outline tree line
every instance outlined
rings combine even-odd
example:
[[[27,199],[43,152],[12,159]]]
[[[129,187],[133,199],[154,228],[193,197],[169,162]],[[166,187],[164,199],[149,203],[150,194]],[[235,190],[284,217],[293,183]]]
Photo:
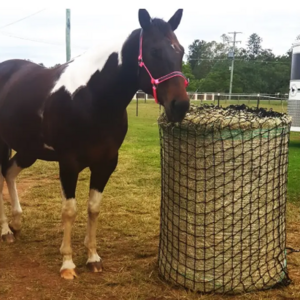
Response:
[[[265,93],[269,94],[284,93],[288,93],[289,88],[291,61],[291,48],[285,53],[281,55],[275,55],[271,49],[264,49],[262,46],[263,39],[256,33],[252,33],[248,39],[245,48],[236,46],[235,55],[233,80],[232,93]],[[190,82],[187,90],[191,92],[212,92],[229,93],[230,71],[232,60],[229,54],[232,53],[232,44],[230,35],[222,34],[220,42],[195,39],[192,44],[188,46],[187,60],[183,62],[183,73],[189,78]],[[50,67],[51,69],[60,65],[60,64]]]
[[[235,55],[232,93],[266,93],[270,94],[283,93],[287,93],[289,88],[291,61],[291,48],[285,53],[281,55],[275,55],[271,49],[264,49],[262,46],[263,39],[257,34],[253,32],[248,39],[245,48],[236,46]],[[207,41],[196,39],[188,48],[187,61],[183,63],[183,73],[189,78],[190,82],[188,90],[194,92],[213,92],[228,93],[230,81],[230,68],[232,60],[229,54],[232,53],[232,47],[231,38],[223,33],[220,42],[214,41]]]

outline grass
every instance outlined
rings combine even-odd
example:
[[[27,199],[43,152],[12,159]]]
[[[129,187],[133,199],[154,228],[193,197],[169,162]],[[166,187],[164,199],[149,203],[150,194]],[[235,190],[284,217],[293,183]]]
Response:
[[[0,244],[0,299],[127,299],[151,300],[174,299],[217,299],[300,299],[300,254],[290,254],[288,263],[290,275],[295,283],[284,289],[229,297],[195,294],[170,285],[159,278],[157,268],[157,256],[159,237],[160,177],[160,148],[157,121],[160,107],[152,101],[145,103],[139,100],[139,111],[136,117],[136,102],[134,101],[128,106],[129,122],[129,131],[120,151],[120,157],[118,167],[111,177],[104,193],[98,228],[98,245],[99,253],[104,260],[104,272],[100,274],[91,274],[87,272],[85,265],[87,254],[83,244],[87,221],[86,202],[88,197],[89,173],[86,169],[80,175],[77,188],[78,214],[73,231],[72,242],[74,253],[74,261],[78,267],[79,278],[71,282],[60,280],[59,269],[61,265],[61,257],[59,250],[62,237],[62,231],[60,219],[61,202],[57,163],[48,163],[39,161],[30,168],[23,171],[19,177],[18,189],[24,214],[23,229],[19,240],[14,245]],[[288,206],[288,246],[296,248],[300,247],[300,189],[298,182],[300,177],[300,133],[292,133],[289,159]],[[286,111],[286,104],[270,103],[261,102],[262,107],[271,107],[279,111]],[[223,101],[221,105],[230,105],[229,101]],[[5,199],[9,200],[6,192]],[[9,206],[5,205],[8,213]]]

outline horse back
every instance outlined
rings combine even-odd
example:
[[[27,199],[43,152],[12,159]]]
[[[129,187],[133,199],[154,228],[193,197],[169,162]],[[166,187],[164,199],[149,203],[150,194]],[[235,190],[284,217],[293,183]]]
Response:
[[[8,110],[11,108],[18,108],[23,111],[27,109],[32,110],[32,108],[38,108],[48,95],[55,82],[59,77],[64,68],[64,67],[53,69],[49,69],[29,61],[16,59],[14,60],[10,60],[0,63],[0,109],[4,108]]]
[[[41,135],[41,129],[42,119],[41,114],[44,105],[49,93],[55,82],[64,68],[48,69],[32,62],[24,60],[9,60],[4,62],[0,63],[0,139],[3,140],[15,150],[27,147],[29,143],[33,146],[42,144]]]

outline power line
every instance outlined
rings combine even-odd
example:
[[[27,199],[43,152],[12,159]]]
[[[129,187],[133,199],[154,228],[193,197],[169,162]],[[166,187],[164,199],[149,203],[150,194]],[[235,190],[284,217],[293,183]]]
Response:
[[[234,64],[235,54],[235,44],[237,43],[241,43],[241,41],[236,41],[236,35],[240,33],[243,33],[241,32],[237,32],[233,31],[235,32],[229,32],[229,34],[233,34],[234,37],[232,43],[233,43],[232,60],[231,71],[230,82],[229,93],[230,97],[229,95],[229,101],[231,98],[232,89],[233,77]],[[232,42],[230,41],[229,41],[230,43]]]
[[[9,33],[3,32],[0,31],[0,34],[2,34],[9,37],[14,38],[25,40],[29,41],[42,43],[47,44],[59,46],[63,46],[63,44],[61,44],[53,43],[41,40],[27,38],[20,36],[14,35]]]
[[[43,40],[33,39],[28,38],[16,35],[6,32],[4,32],[0,31],[0,34],[2,34],[11,38],[21,39],[24,40],[28,41],[41,43],[50,45],[59,46],[61,47],[65,45],[62,43],[56,43],[48,42]],[[76,46],[78,45],[73,45],[73,47],[84,50],[88,50],[87,49],[86,47]]]
[[[282,64],[290,64],[290,62],[271,61],[259,60],[240,59],[235,59],[235,61],[239,61],[255,63],[257,62],[260,63],[268,63],[273,64],[271,63],[277,64],[275,63]],[[228,61],[228,59],[227,58],[222,59],[214,58],[202,58],[200,59],[191,59],[189,60],[206,61]]]
[[[2,29],[14,24],[24,20],[43,11],[47,9],[43,9],[41,10],[40,10],[34,13],[23,18],[10,23],[0,27],[0,29]]]
[[[241,61],[254,63],[258,62],[259,63],[274,64],[289,64],[290,66],[290,61],[286,62],[282,61],[283,62],[279,61],[271,61],[259,60],[255,60],[239,59],[234,59],[237,61]]]

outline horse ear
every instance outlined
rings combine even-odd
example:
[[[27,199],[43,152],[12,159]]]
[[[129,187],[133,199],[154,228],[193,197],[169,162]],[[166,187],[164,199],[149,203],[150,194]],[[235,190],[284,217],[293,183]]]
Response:
[[[170,24],[172,31],[175,31],[179,25],[182,17],[183,11],[183,9],[178,9],[175,13],[170,19],[168,22]]]
[[[151,18],[147,10],[145,9],[139,9],[139,22],[141,27],[145,30],[150,27],[151,23]]]

